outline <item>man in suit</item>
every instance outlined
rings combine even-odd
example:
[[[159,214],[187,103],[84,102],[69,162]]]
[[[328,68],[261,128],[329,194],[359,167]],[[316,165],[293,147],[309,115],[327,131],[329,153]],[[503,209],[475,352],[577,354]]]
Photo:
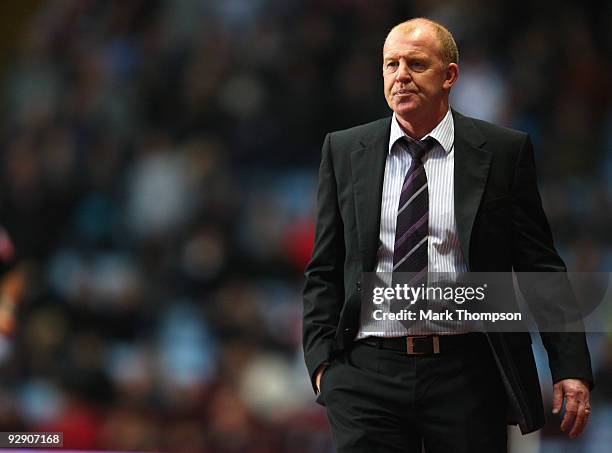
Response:
[[[314,251],[306,270],[303,322],[305,360],[318,402],[326,407],[338,452],[421,452],[422,445],[429,452],[506,452],[506,423],[518,424],[524,434],[544,425],[544,411],[529,333],[473,332],[469,325],[458,323],[442,334],[430,326],[416,332],[410,325],[383,324],[383,328],[371,329],[361,310],[363,272],[414,272],[422,278],[428,272],[566,272],[565,265],[556,252],[537,188],[532,145],[527,134],[460,115],[449,107],[449,94],[458,77],[458,51],[451,34],[440,24],[420,17],[395,26],[388,35],[383,48],[384,94],[394,116],[326,135],[319,174],[318,205]],[[593,381],[586,339],[583,333],[541,333],[554,381],[554,414],[566,406],[561,428],[574,438],[582,432],[590,413],[589,394]]]

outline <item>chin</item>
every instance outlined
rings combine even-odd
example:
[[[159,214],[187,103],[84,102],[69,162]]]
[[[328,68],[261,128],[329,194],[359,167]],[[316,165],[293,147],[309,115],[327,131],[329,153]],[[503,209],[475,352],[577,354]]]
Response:
[[[421,106],[417,104],[413,103],[404,103],[406,104],[395,105],[395,109],[394,107],[393,110],[397,115],[405,118],[413,115],[418,114],[419,110],[421,110]]]

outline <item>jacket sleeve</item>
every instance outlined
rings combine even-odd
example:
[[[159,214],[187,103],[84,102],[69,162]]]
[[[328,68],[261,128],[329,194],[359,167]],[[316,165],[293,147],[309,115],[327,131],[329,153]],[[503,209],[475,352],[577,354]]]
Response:
[[[314,375],[319,366],[332,358],[334,340],[344,297],[343,268],[345,255],[344,236],[344,228],[339,209],[337,193],[337,183],[334,171],[331,153],[331,135],[327,134],[323,145],[319,176],[314,246],[312,257],[306,268],[303,295],[303,346],[306,365],[314,388]]]
[[[557,272],[554,281],[572,290],[566,275],[566,266],[554,247],[552,233],[542,206],[541,198],[537,186],[533,147],[530,139],[527,134],[523,141],[517,162],[512,190],[512,211],[514,243],[513,254],[513,268],[516,272],[525,273]],[[543,332],[540,335],[547,352],[553,382],[568,378],[584,379],[592,389],[594,385],[589,352],[584,331],[560,332]],[[524,295],[534,291],[520,277],[518,282]],[[538,302],[526,297],[527,302],[531,305]],[[576,308],[576,301],[572,298],[571,302]],[[535,279],[526,279],[533,283]],[[560,306],[561,311],[565,308]]]

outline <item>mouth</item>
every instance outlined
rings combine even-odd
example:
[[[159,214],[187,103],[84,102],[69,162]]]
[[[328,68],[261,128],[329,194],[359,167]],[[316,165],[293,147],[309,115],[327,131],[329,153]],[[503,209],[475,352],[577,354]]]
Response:
[[[393,96],[406,96],[416,94],[413,90],[401,89],[400,89],[393,92]]]

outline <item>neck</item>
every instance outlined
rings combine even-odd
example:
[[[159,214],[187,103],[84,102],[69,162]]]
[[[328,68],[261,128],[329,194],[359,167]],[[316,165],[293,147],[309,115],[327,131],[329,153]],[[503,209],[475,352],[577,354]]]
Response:
[[[444,104],[435,115],[425,115],[422,117],[417,117],[416,115],[408,117],[403,117],[397,114],[396,117],[400,126],[408,136],[414,139],[419,140],[434,129],[442,120],[448,111],[448,104]]]

